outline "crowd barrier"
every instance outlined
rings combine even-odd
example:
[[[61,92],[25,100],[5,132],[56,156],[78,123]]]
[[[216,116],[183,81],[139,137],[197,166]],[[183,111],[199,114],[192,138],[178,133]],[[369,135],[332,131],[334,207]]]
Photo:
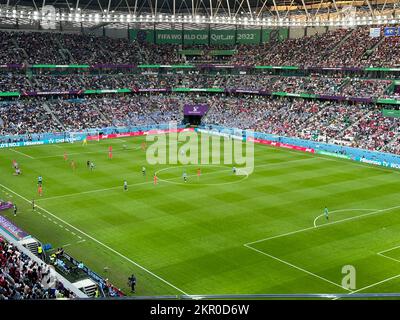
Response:
[[[326,143],[315,141],[289,137],[257,132],[253,132],[250,139],[254,139],[254,142],[259,143],[266,144],[278,147],[288,148],[301,151],[326,155],[338,158],[347,159],[364,163],[391,168],[400,169],[400,156],[394,154],[368,150]],[[230,134],[244,136],[246,135],[246,131],[235,128],[229,128],[213,125],[209,125],[203,127],[211,132],[218,133],[224,132]]]
[[[71,143],[77,141],[81,141],[85,139],[92,140],[133,136],[144,134],[157,130],[169,130],[170,124],[159,124],[157,125],[131,126],[123,127],[117,127],[97,128],[76,132],[46,133],[36,134],[0,136],[0,149],[3,148],[28,146],[61,143]],[[178,130],[184,128],[184,126],[177,126]]]
[[[186,131],[193,130],[182,125],[177,126],[176,129],[171,129],[170,124],[161,124],[157,125],[153,125],[129,127],[111,127],[98,129],[92,129],[79,132],[49,133],[18,136],[0,136],[0,148],[28,146],[80,141],[84,139],[91,140],[98,140],[155,134]],[[400,169],[400,156],[394,154],[368,150],[315,141],[276,135],[258,132],[254,132],[249,138],[254,139],[254,142],[284,148],[288,148],[301,151],[325,155],[386,167]],[[200,131],[215,134],[228,134],[234,136],[245,137],[246,131],[236,128],[230,128],[214,125],[208,125],[199,127]]]

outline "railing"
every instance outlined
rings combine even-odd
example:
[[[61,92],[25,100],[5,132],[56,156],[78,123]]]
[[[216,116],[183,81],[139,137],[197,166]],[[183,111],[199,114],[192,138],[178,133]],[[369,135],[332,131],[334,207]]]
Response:
[[[169,124],[150,124],[148,125],[116,127],[94,128],[78,131],[71,131],[61,132],[32,134],[16,135],[6,135],[0,136],[0,148],[27,146],[49,144],[80,141],[89,136],[96,136],[100,134],[104,135],[143,132],[151,130],[164,130],[169,129]],[[183,128],[183,125],[177,125],[177,128]]]
[[[400,156],[394,154],[368,150],[357,148],[321,142],[290,137],[276,135],[258,132],[254,132],[254,138],[277,142],[290,145],[313,149],[314,153],[352,160],[355,161],[392,168],[400,169]],[[242,135],[237,133],[244,131],[236,128],[228,128],[216,125],[208,125],[202,127],[206,129],[229,133],[233,135]]]

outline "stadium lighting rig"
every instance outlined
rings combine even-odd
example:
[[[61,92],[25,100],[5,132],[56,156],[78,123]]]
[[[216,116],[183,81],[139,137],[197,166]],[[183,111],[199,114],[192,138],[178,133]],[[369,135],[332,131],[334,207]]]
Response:
[[[60,12],[56,11],[17,9],[8,7],[8,8],[0,8],[0,18],[5,18],[7,24],[7,20],[27,20],[47,23],[51,22],[55,23],[64,22],[87,23],[114,23],[123,24],[146,23],[168,23],[191,24],[202,24],[225,25],[274,27],[316,27],[318,26],[345,27],[400,24],[400,16],[370,15],[343,17],[335,17],[327,19],[317,16],[284,18],[275,16],[266,18],[264,17],[241,15],[233,16],[175,15],[169,14],[143,14],[137,15],[129,13],[117,12],[112,11],[84,12],[80,8],[75,9],[71,8],[69,12]]]

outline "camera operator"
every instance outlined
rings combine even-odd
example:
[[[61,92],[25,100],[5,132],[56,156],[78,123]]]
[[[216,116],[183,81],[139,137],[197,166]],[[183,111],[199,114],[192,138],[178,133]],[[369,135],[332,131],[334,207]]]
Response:
[[[134,293],[135,293],[136,279],[135,275],[133,274],[128,278],[129,282],[128,282],[131,288],[131,292]]]

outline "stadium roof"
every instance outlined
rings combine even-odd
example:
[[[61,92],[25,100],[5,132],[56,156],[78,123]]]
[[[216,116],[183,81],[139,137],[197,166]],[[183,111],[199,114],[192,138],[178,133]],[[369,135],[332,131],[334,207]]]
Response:
[[[232,13],[249,12],[250,10],[258,13],[261,11],[308,11],[325,10],[329,9],[332,11],[340,10],[349,6],[363,10],[378,10],[387,9],[399,6],[399,0],[354,0],[350,1],[322,0],[1,0],[0,3],[8,5],[11,7],[20,6],[31,6],[39,9],[44,5],[51,5],[57,8],[63,8],[67,9],[76,8],[95,10],[120,11],[124,10],[129,11],[147,9],[151,12],[157,11],[160,12],[172,12],[175,6],[175,11],[183,11],[202,13],[210,12],[210,7],[214,10],[218,9],[230,9]]]
[[[400,19],[400,0],[355,0],[349,1],[327,0],[0,0],[0,17],[33,19],[36,10],[39,15],[39,20],[44,19],[41,12],[47,9],[46,16],[52,15],[49,8],[55,7],[54,15],[64,13],[64,19],[68,19],[78,22],[78,18],[87,23],[89,15],[99,15],[97,22],[104,23],[168,22],[172,23],[225,23],[229,18],[232,24],[256,24],[256,19],[272,19],[281,22],[286,20],[290,22],[287,26],[296,26],[291,21],[297,20],[300,26],[313,25],[322,21],[345,19],[350,20],[359,17],[367,24],[368,19],[388,18],[389,22],[382,19],[382,23],[395,23],[393,19]],[[142,20],[129,20],[131,16],[136,17],[143,16]],[[369,24],[373,24],[379,20],[370,20]],[[28,12],[32,13],[30,17],[24,16]],[[107,14],[111,19],[107,20]],[[58,21],[63,17],[57,17]]]

